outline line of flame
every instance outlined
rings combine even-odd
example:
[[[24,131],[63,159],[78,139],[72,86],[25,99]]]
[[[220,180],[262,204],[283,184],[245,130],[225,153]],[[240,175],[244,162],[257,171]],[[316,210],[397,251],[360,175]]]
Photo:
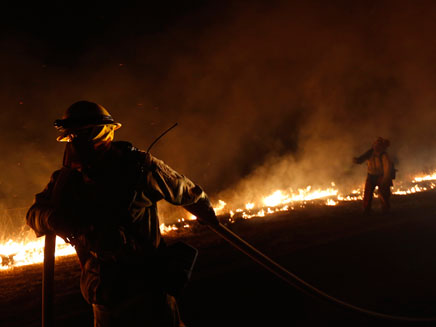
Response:
[[[334,206],[343,201],[352,201],[361,200],[363,196],[361,189],[357,188],[347,195],[340,194],[338,190],[334,188],[335,184],[332,182],[332,188],[312,190],[311,186],[295,191],[278,190],[263,198],[261,203],[249,202],[245,205],[245,209],[239,208],[230,208],[224,201],[219,200],[215,208],[217,215],[228,215],[231,222],[233,217],[237,214],[244,219],[249,219],[255,217],[261,217],[281,211],[289,211],[294,209],[298,205],[302,208],[307,201],[320,200],[325,199],[324,204],[328,206]],[[37,239],[36,237],[26,236],[19,240],[10,240],[0,244],[0,270],[4,270],[19,266],[43,262],[44,237]],[[414,177],[412,181],[415,185],[408,188],[396,188],[392,193],[398,195],[406,195],[424,191],[436,188],[436,172],[428,175],[422,175]],[[167,234],[173,231],[191,227],[190,221],[196,220],[196,217],[191,215],[189,218],[180,218],[176,224],[165,225],[161,223],[160,228],[162,234]],[[57,241],[56,256],[62,256],[74,254],[75,249],[58,237]],[[416,184],[422,182],[427,182],[427,185],[421,186]]]

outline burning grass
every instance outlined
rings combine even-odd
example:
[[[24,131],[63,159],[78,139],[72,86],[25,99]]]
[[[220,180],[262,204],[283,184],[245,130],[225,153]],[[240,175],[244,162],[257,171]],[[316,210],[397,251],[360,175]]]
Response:
[[[361,188],[357,188],[346,194],[340,193],[334,182],[330,187],[323,189],[315,189],[309,186],[295,190],[291,189],[285,190],[277,190],[270,194],[262,197],[260,202],[249,201],[242,208],[234,207],[221,200],[217,202],[215,209],[221,222],[227,224],[232,224],[240,220],[264,217],[281,213],[288,213],[309,206],[336,206],[345,202],[362,200],[363,194]],[[36,238],[30,229],[26,228],[12,238],[3,240],[0,244],[0,270],[7,270],[11,268],[36,263],[43,261],[44,238]],[[393,195],[402,196],[430,190],[436,187],[436,173],[415,176],[410,182],[399,181],[393,191]],[[164,224],[160,226],[162,233],[167,235],[174,232],[186,231],[191,232],[196,224],[196,217],[191,215],[187,217],[182,217],[176,222],[168,225]],[[67,256],[75,253],[75,249],[58,237],[57,241],[56,256]],[[25,215],[21,210],[17,215]],[[24,216],[15,220],[24,220]],[[9,211],[8,216],[11,221],[11,214]]]
[[[374,202],[375,216],[368,217],[360,214],[360,203],[355,201],[343,201],[334,206],[325,206],[324,199],[309,201],[303,206],[295,206],[293,211],[281,211],[256,219],[245,219],[240,215],[226,225],[236,233],[298,276],[333,295],[359,305],[382,312],[420,316],[434,315],[434,296],[436,292],[432,282],[436,267],[431,250],[434,246],[434,213],[436,191],[427,191],[405,196],[397,195],[392,198],[393,212],[389,215],[378,214],[378,202]],[[333,323],[349,318],[348,326],[387,326],[382,322],[362,322],[328,306],[321,308],[320,304],[307,298],[303,300],[281,282],[233,248],[203,225],[193,223],[191,228],[183,228],[184,222],[180,222],[177,229],[165,235],[167,242],[185,241],[199,250],[199,256],[190,285],[181,302],[184,321],[190,326],[263,326],[267,325],[324,326],[337,325]],[[36,264],[5,270],[0,276],[2,321],[8,326],[38,326],[39,320],[42,264]],[[92,326],[92,311],[80,296],[79,285],[80,267],[75,257],[56,258],[57,326]],[[209,301],[202,301],[206,295]],[[211,316],[217,318],[209,322]],[[293,313],[289,315],[290,307]]]

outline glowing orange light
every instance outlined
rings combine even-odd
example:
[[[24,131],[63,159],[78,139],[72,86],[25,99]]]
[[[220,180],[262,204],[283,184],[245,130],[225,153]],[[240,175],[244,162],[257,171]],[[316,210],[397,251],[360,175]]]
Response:
[[[313,190],[310,185],[305,188],[301,188],[295,191],[291,190],[277,190],[269,195],[262,197],[261,203],[251,202],[246,202],[245,209],[239,208],[232,208],[225,202],[221,200],[213,207],[217,215],[226,214],[230,215],[229,222],[234,222],[235,216],[245,219],[249,219],[255,217],[264,217],[278,212],[289,211],[293,210],[297,207],[303,208],[307,202],[316,200],[328,206],[336,206],[342,201],[353,201],[362,200],[363,193],[360,188],[353,189],[348,195],[340,194],[333,181],[330,188]],[[31,230],[30,232],[18,239],[12,241],[12,239],[0,244],[0,270],[4,270],[13,267],[42,262],[43,260],[44,238],[36,238]],[[398,195],[406,195],[424,191],[436,188],[436,172],[426,175],[422,174],[413,178],[412,183],[415,184],[408,188],[400,187],[395,188],[392,193]],[[191,227],[190,223],[198,218],[193,215],[180,218],[176,224],[161,224],[160,227],[162,234],[167,234],[176,230],[183,229],[188,229]],[[75,253],[74,248],[64,242],[61,238],[57,238],[56,256],[70,255]],[[418,183],[424,182],[424,185],[418,185]]]

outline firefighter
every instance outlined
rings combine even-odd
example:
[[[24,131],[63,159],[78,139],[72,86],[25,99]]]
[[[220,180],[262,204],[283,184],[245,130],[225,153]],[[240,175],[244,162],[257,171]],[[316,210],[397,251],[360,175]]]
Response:
[[[391,186],[393,186],[393,180],[395,172],[392,162],[386,150],[390,144],[389,140],[379,137],[373,142],[372,147],[361,156],[353,158],[354,163],[360,164],[367,160],[367,175],[364,192],[363,205],[364,214],[370,214],[374,191],[377,186],[379,195],[383,213],[388,213],[390,209]]]
[[[26,216],[27,224],[40,236],[50,233],[59,235],[75,247],[82,269],[80,284],[82,295],[93,308],[95,326],[184,326],[179,314],[174,287],[169,287],[173,282],[166,269],[168,256],[162,255],[169,248],[160,234],[157,201],[162,200],[182,206],[197,217],[200,224],[219,224],[209,200],[202,188],[147,152],[142,151],[123,141],[113,141],[115,132],[120,126],[103,106],[89,101],[80,101],[71,105],[62,119],[56,120],[54,125],[61,132],[57,141],[66,143],[62,169],[55,171],[45,189],[37,195]]]

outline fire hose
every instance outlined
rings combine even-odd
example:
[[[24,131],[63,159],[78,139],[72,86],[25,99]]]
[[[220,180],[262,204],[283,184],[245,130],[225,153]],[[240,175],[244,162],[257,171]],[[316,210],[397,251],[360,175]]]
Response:
[[[208,225],[209,228],[230,244],[239,250],[288,284],[302,292],[316,298],[319,298],[338,306],[370,317],[397,322],[420,324],[424,325],[430,323],[436,323],[436,317],[430,317],[426,318],[401,316],[391,315],[373,311],[359,307],[336,298],[318,289],[292,273],[258,250],[222,224],[216,225]]]

